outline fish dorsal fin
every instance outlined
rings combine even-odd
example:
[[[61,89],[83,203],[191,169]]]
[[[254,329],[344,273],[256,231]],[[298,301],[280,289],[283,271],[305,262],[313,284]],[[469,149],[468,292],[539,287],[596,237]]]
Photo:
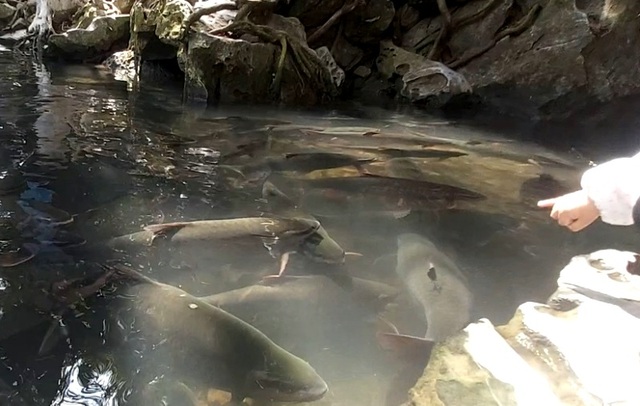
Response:
[[[175,222],[171,223],[155,224],[144,226],[143,230],[153,233],[154,238],[161,236],[167,236],[172,235],[176,233],[183,228],[188,226],[190,224],[187,222]]]
[[[377,341],[381,348],[392,351],[398,358],[406,359],[414,361],[428,359],[435,343],[434,341],[424,338],[413,336],[393,333],[381,332],[377,332],[376,337]]]

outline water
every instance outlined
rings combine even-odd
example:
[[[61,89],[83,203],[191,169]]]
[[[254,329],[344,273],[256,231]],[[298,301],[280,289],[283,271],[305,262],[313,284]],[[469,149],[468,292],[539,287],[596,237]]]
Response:
[[[318,263],[302,255],[292,253],[287,273],[330,275],[339,284],[344,273],[403,289],[395,270],[396,235],[407,231],[427,235],[455,259],[466,275],[474,297],[473,318],[486,317],[496,324],[506,323],[520,302],[545,300],[554,290],[558,271],[574,255],[605,247],[633,249],[639,245],[635,230],[596,224],[581,234],[572,234],[551,223],[546,212],[535,209],[535,200],[575,189],[588,160],[611,156],[611,145],[572,144],[564,139],[555,143],[554,151],[509,137],[531,138],[530,125],[512,126],[494,118],[456,119],[430,116],[418,111],[393,111],[351,106],[338,110],[306,111],[240,106],[213,108],[181,105],[179,86],[148,87],[135,96],[97,67],[44,66],[5,52],[0,54],[0,171],[18,167],[0,199],[1,250],[19,265],[0,269],[0,391],[10,404],[61,405],[122,405],[141,388],[150,388],[156,402],[177,405],[220,404],[226,396],[207,384],[175,372],[182,369],[150,351],[128,352],[123,344],[109,339],[109,317],[116,312],[117,287],[109,286],[66,311],[47,293],[75,280],[94,279],[104,271],[99,264],[119,260],[164,283],[178,286],[191,294],[204,296],[253,285],[263,276],[278,273],[279,255],[262,245],[210,244],[174,249],[142,249],[123,258],[104,248],[104,241],[154,223],[285,214],[261,194],[261,180],[268,172],[260,162],[269,157],[277,170],[285,153],[340,153],[374,161],[361,164],[368,173],[455,185],[486,196],[484,200],[421,201],[413,193],[419,185],[380,191],[358,184],[332,188],[314,186],[313,179],[360,175],[357,165],[311,171],[320,160],[331,161],[332,155],[299,160],[285,171],[272,171],[268,179],[318,219],[331,237],[345,249],[362,255],[347,255],[344,266]],[[406,389],[407,382],[397,377],[406,365],[378,347],[374,335],[379,326],[375,312],[334,287],[299,298],[285,293],[281,301],[251,306],[246,320],[269,330],[275,342],[310,362],[329,384],[330,391],[317,405],[381,405]],[[423,309],[405,293],[382,315],[403,333],[424,336],[425,326]],[[435,143],[434,150],[465,153],[453,158],[403,158],[403,150],[423,155],[425,143]],[[545,129],[547,135],[564,129],[558,126]],[[52,313],[64,328],[51,326]],[[49,333],[48,347],[37,353]],[[253,157],[237,153],[250,150]],[[58,330],[68,333],[56,339]]]

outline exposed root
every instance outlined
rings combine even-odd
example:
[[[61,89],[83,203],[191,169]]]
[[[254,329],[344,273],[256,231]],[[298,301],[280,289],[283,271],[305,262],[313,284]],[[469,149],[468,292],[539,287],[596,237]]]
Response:
[[[280,91],[281,81],[283,75],[284,65],[286,60],[287,50],[287,40],[283,35],[280,39],[281,51],[276,70],[276,73],[271,87],[271,91],[275,99],[279,95]]]
[[[442,17],[442,23],[439,34],[427,56],[428,59],[433,60],[436,56],[440,49],[441,43],[445,40],[452,28],[452,17],[445,0],[437,0],[438,8]]]
[[[487,45],[468,53],[460,58],[448,64],[448,68],[455,69],[464,65],[485,53],[492,48],[502,39],[508,36],[520,34],[532,26],[542,8],[541,4],[537,4],[532,6],[528,13],[515,25],[504,30],[496,35]]]
[[[218,4],[214,6],[208,7],[200,8],[196,10],[189,16],[185,22],[185,28],[184,32],[187,33],[192,25],[199,20],[202,16],[212,14],[222,10],[236,10],[237,8],[236,3],[225,3],[223,4]]]
[[[342,16],[349,13],[359,6],[365,4],[363,0],[351,0],[346,3],[338,10],[320,27],[313,32],[308,38],[307,42],[310,44],[315,41],[328,31]],[[439,2],[444,0],[438,0]]]
[[[330,76],[324,69],[315,69],[321,65],[316,54],[297,39],[292,37],[288,33],[263,25],[258,25],[246,20],[242,21],[235,21],[225,27],[209,32],[210,35],[221,35],[226,33],[239,34],[252,34],[269,43],[278,43],[282,44],[283,39],[288,43],[287,50],[290,54],[293,60],[295,68],[298,74],[300,83],[304,84],[311,80],[322,85],[321,88],[334,85]]]

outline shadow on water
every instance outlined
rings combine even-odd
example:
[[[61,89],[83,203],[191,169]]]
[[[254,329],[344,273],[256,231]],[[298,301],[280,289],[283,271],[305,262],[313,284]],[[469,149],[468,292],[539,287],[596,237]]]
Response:
[[[104,264],[124,264],[157,281],[182,289],[191,309],[215,312],[208,306],[218,306],[254,326],[287,351],[308,361],[328,385],[329,391],[316,405],[385,405],[385,399],[402,399],[402,362],[380,347],[375,334],[392,326],[403,333],[425,336],[425,311],[407,291],[396,269],[398,234],[414,233],[426,236],[455,261],[465,274],[473,300],[471,318],[487,317],[495,324],[505,323],[523,301],[544,301],[555,289],[557,273],[571,256],[600,248],[635,249],[639,239],[632,231],[599,224],[575,236],[559,228],[534,206],[538,199],[573,190],[589,160],[609,156],[601,144],[581,144],[577,155],[570,141],[555,141],[553,151],[537,144],[505,137],[517,133],[528,139],[546,138],[531,132],[568,133],[567,125],[523,126],[508,132],[498,117],[493,128],[440,116],[348,106],[341,110],[301,111],[245,106],[210,108],[181,106],[179,92],[150,88],[134,96],[97,67],[47,67],[0,52],[0,229],[0,397],[18,405],[113,405],[136,404],[217,405],[229,401],[229,378],[244,367],[225,361],[230,354],[198,352],[200,342],[221,324],[188,324],[188,317],[144,319],[173,300],[160,285],[150,285],[148,298],[128,294],[136,283],[113,277]],[[205,224],[185,227],[184,221],[264,217],[270,226]],[[293,389],[294,382],[268,380],[251,370],[263,390],[277,383],[279,391],[314,397],[312,386]],[[261,278],[276,274],[286,261],[286,274],[306,277],[286,279],[269,288]],[[229,344],[220,351],[240,351],[234,357],[249,366],[253,346],[235,347]],[[137,243],[127,236],[126,249],[113,250],[114,238],[134,233],[147,243]],[[146,225],[177,222],[157,234],[143,229]],[[294,231],[294,226],[315,225],[314,229]],[[273,186],[277,192],[265,193],[265,183]]]

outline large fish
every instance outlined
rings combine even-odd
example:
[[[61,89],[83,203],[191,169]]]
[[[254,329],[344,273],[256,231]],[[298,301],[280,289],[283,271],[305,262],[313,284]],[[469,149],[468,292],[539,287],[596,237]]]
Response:
[[[481,200],[487,198],[483,195],[473,191],[450,185],[431,182],[366,174],[365,176],[328,178],[318,179],[308,179],[300,180],[305,187],[326,190],[344,194],[349,199],[355,199],[358,195],[366,199],[377,198],[386,200],[390,205],[414,209],[441,209],[450,207],[460,200]]]
[[[374,346],[375,319],[398,295],[400,290],[384,283],[357,278],[351,278],[350,283],[339,283],[328,277],[320,275],[286,276],[279,280],[277,284],[258,284],[205,297],[202,300],[219,307],[255,326],[281,345],[290,350],[294,349],[304,356],[316,355],[324,348],[353,348],[354,337],[360,337],[362,347],[369,338]]]
[[[397,272],[414,298],[423,306],[427,323],[426,339],[436,341],[445,339],[463,328],[470,320],[472,297],[465,276],[455,263],[432,242],[426,238],[416,234],[401,234],[398,238]]]
[[[172,244],[186,244],[198,242],[213,242],[223,240],[247,237],[280,238],[304,236],[317,230],[319,226],[318,221],[300,218],[282,218],[248,217],[246,218],[237,218],[213,220],[205,220],[186,222],[178,222],[148,225],[142,231],[114,238],[108,242],[108,247],[122,249],[138,247],[151,246],[158,240],[164,240]]]
[[[396,271],[413,297],[423,308],[427,326],[424,338],[388,333],[379,334],[379,339],[383,347],[395,349],[404,348],[409,353],[413,353],[421,348],[429,352],[434,342],[443,341],[463,328],[470,322],[471,316],[472,296],[465,276],[455,263],[432,242],[425,237],[415,234],[407,233],[397,237],[398,249]]]
[[[120,339],[136,347],[136,343],[147,349],[145,358],[152,357],[152,361],[168,361],[171,371],[213,387],[231,392],[233,401],[240,402],[245,398],[268,401],[291,402],[313,401],[322,398],[328,390],[327,384],[309,363],[285,350],[256,328],[225,311],[176,287],[155,281],[128,268],[118,267],[118,273],[136,282],[125,283],[123,289],[119,291],[116,307],[110,307],[110,316]]]

